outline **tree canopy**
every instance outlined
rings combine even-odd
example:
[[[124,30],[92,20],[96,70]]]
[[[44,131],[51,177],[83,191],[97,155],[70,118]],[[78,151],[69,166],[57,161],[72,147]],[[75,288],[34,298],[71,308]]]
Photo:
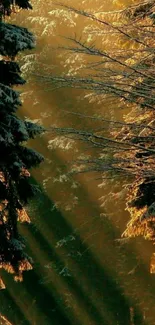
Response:
[[[89,68],[83,64],[82,69],[77,70],[78,73],[71,72],[65,75],[59,76],[54,75],[40,76],[44,82],[46,79],[50,85],[51,82],[53,89],[64,88],[73,88],[82,89],[88,92],[87,97],[91,99],[100,99],[100,102],[105,102],[109,99],[109,109],[124,108],[128,108],[128,114],[124,114],[124,121],[102,118],[98,118],[105,126],[96,132],[91,130],[77,130],[73,128],[53,128],[53,133],[63,134],[78,140],[79,139],[89,144],[97,150],[97,158],[80,159],[77,163],[77,170],[84,171],[94,171],[102,173],[103,179],[111,173],[113,178],[115,173],[115,175],[126,177],[131,179],[126,200],[126,206],[131,216],[131,218],[123,234],[126,237],[142,236],[146,239],[151,240],[154,244],[155,238],[155,200],[154,193],[155,189],[154,158],[155,153],[154,146],[154,111],[155,107],[154,88],[154,77],[155,75],[154,66],[155,0],[135,4],[130,7],[124,9],[116,12],[108,12],[94,13],[59,3],[58,4],[63,10],[78,15],[90,21],[89,32],[92,37],[92,41],[82,39],[81,35],[67,38],[71,45],[62,48],[70,55],[75,54],[82,57],[84,62],[84,56],[92,58],[92,64],[89,58]],[[99,48],[95,43],[94,36],[101,35],[102,43]],[[108,48],[106,36],[110,34],[114,45]],[[80,114],[76,115],[82,118],[96,118]]]

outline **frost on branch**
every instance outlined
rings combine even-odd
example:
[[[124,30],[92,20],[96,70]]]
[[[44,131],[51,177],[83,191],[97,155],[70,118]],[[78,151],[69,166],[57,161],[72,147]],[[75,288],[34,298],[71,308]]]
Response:
[[[35,39],[32,33],[27,30],[26,28],[1,22],[0,25],[0,53],[1,55],[13,57],[16,56],[19,51],[21,51],[34,48],[35,44]]]

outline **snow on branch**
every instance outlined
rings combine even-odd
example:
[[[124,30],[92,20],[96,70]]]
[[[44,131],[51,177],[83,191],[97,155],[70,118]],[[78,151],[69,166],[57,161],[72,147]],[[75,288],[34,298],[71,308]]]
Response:
[[[19,51],[21,51],[34,48],[35,44],[35,39],[32,33],[30,32],[25,28],[1,22],[0,25],[0,40],[1,38],[0,47],[0,54],[6,56],[12,57],[16,56]]]

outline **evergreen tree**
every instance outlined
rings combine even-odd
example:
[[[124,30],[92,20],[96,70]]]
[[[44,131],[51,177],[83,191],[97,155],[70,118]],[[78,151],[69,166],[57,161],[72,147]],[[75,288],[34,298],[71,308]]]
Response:
[[[33,49],[35,42],[33,35],[25,28],[7,23],[3,19],[6,15],[10,15],[18,9],[32,9],[31,3],[27,0],[0,0],[0,53],[1,57],[0,66],[0,268],[5,270],[13,274],[15,280],[22,281],[22,271],[32,269],[32,260],[24,252],[24,243],[18,231],[18,221],[25,222],[30,222],[29,218],[24,208],[28,201],[36,192],[37,188],[30,183],[30,174],[27,169],[38,165],[43,159],[41,155],[35,151],[25,146],[25,141],[43,132],[43,127],[30,122],[21,120],[16,114],[17,109],[21,106],[20,95],[17,91],[12,88],[13,85],[21,85],[26,82],[20,75],[20,69],[18,64],[15,60],[15,56],[21,51],[28,49]],[[0,287],[4,288],[5,285],[0,277]]]

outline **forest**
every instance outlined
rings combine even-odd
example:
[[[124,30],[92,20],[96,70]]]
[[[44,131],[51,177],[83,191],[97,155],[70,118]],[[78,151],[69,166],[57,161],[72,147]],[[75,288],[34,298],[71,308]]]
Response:
[[[117,246],[112,249],[120,256],[116,261],[116,271],[111,271],[119,283],[127,274],[131,275],[128,280],[122,280],[123,284],[116,286],[111,283],[110,295],[119,296],[126,312],[122,315],[116,301],[106,302],[114,310],[112,316],[100,315],[87,303],[96,320],[90,324],[97,325],[102,324],[142,324],[151,325],[155,323],[153,310],[154,294],[148,300],[148,293],[144,294],[142,301],[139,284],[142,269],[149,288],[154,286],[155,260],[155,211],[154,138],[155,123],[154,113],[155,105],[154,64],[155,0],[137,1],[130,1],[130,5],[118,5],[118,9],[98,10],[87,10],[87,1],[84,1],[85,9],[80,5],[56,2],[49,3],[49,16],[43,19],[34,17],[36,10],[40,16],[44,6],[42,1],[15,0],[0,0],[1,25],[0,58],[1,115],[0,124],[0,235],[0,266],[1,270],[0,283],[1,290],[7,287],[6,271],[18,283],[23,282],[23,271],[35,272],[35,254],[29,254],[29,244],[20,233],[23,227],[35,227],[35,219],[29,207],[43,197],[46,202],[45,211],[50,205],[46,185],[51,179],[51,169],[54,164],[49,167],[49,176],[43,182],[43,188],[35,178],[35,167],[41,171],[48,158],[45,153],[51,149],[54,157],[56,151],[69,150],[73,147],[77,148],[77,153],[71,154],[62,169],[67,174],[58,176],[62,188],[66,181],[90,175],[101,183],[97,186],[102,190],[101,206],[109,209],[110,204],[115,206],[118,230],[114,231],[110,220],[103,219],[103,229],[111,245]],[[51,125],[36,118],[37,114],[31,119],[19,112],[31,96],[38,106],[38,100],[27,92],[22,95],[22,88],[26,87],[25,79],[34,86],[34,81],[39,84],[38,93],[43,90],[51,94],[60,93],[62,97],[67,94],[62,111],[68,118],[63,121],[58,118]],[[49,53],[56,53],[57,60],[61,62],[63,69],[58,69],[46,60],[46,43],[41,54],[35,54],[35,48],[40,41],[39,36],[33,32],[33,28],[27,29],[27,22],[41,25],[43,35],[52,43],[52,37],[49,28],[58,32],[55,21],[62,18],[61,24],[70,23],[75,29],[75,34],[71,31],[60,38],[59,43],[49,49]],[[146,271],[140,256],[131,255],[130,266],[128,270],[127,262],[129,251],[133,252],[134,246],[148,249]],[[75,110],[67,97],[73,94],[80,94],[87,106],[86,110]],[[42,141],[42,137],[46,137],[48,141],[47,150],[39,145],[35,151],[36,141]],[[87,23],[83,33],[76,31],[78,25],[77,18]],[[61,231],[58,224],[53,224],[50,220],[51,232],[55,229],[58,235]],[[77,234],[77,249],[87,250],[80,241],[80,234]],[[21,13],[22,9],[27,9],[29,20],[24,20]],[[71,194],[72,206],[77,206],[78,197]],[[21,15],[22,27],[14,23],[17,15]],[[70,276],[64,260],[62,269],[66,277]],[[126,215],[122,226],[119,222],[119,213]],[[57,191],[58,178],[54,176],[53,187]],[[74,230],[72,235],[66,233],[68,240],[74,241]],[[71,184],[76,193],[78,181]],[[104,106],[108,110],[104,113],[99,110]],[[66,211],[73,210],[66,202]],[[42,324],[50,324],[51,318],[47,319]],[[112,253],[107,243],[107,255]],[[75,99],[80,108],[81,103],[75,95]],[[57,247],[67,245],[60,241]],[[110,280],[104,269],[110,289]],[[92,115],[91,106],[92,102],[95,108]],[[88,261],[93,260],[88,251]],[[59,208],[59,196],[55,206]],[[125,293],[128,297],[127,301],[123,298]],[[73,315],[71,319],[69,324],[73,324]],[[96,192],[92,185],[91,192]],[[98,305],[99,311],[103,307]],[[36,233],[32,231],[35,239]],[[61,167],[57,167],[58,173]],[[73,287],[73,282],[69,286]]]
[[[104,29],[105,32],[110,33],[113,38],[118,34],[115,41],[115,52],[100,47],[96,47],[95,42],[89,44],[77,36],[68,38],[71,42],[71,46],[64,47],[67,51],[89,56],[93,58],[89,66],[91,73],[88,74],[86,68],[82,74],[57,76],[42,76],[43,80],[47,78],[48,82],[53,83],[54,87],[65,87],[83,89],[90,91],[90,96],[101,97],[101,100],[105,98],[117,99],[122,107],[126,105],[129,113],[125,114],[122,121],[113,120],[101,118],[103,127],[96,132],[92,130],[85,130],[70,128],[63,128],[55,127],[52,131],[68,135],[75,139],[82,140],[93,147],[98,148],[97,153],[95,158],[90,156],[88,159],[78,159],[73,169],[76,172],[86,172],[95,171],[101,173],[103,178],[114,177],[124,177],[131,180],[127,186],[126,207],[130,214],[130,219],[122,236],[127,238],[141,236],[150,241],[154,244],[155,236],[155,206],[154,197],[155,193],[154,162],[154,81],[154,43],[155,1],[145,1],[119,11],[105,14],[111,14],[111,18],[107,20],[104,13],[101,18],[91,13],[65,5],[60,3],[59,5],[68,10],[98,23],[100,29]],[[89,119],[94,117],[83,114],[79,114],[81,117]],[[154,273],[154,265],[151,264],[151,273]],[[116,15],[119,22],[115,24]],[[100,120],[100,116],[96,119]]]

